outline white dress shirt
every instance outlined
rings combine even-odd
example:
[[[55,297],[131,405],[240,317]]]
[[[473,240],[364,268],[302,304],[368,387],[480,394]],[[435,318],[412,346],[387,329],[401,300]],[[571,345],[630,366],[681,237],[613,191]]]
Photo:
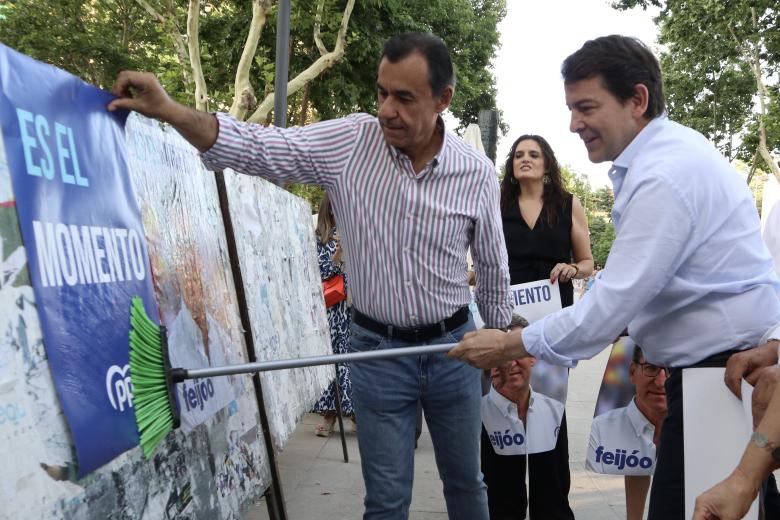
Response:
[[[642,475],[652,475],[656,464],[656,449],[653,439],[655,431],[654,427],[640,411],[633,400],[628,406],[611,410],[594,418],[592,425],[586,461],[586,468],[591,471],[602,474],[625,475],[637,476]]]
[[[772,260],[760,234],[760,224],[755,204],[747,185],[709,141],[693,130],[662,117],[651,120],[614,162],[609,174],[616,194],[612,217],[617,234],[601,277],[578,303],[530,325],[523,332],[524,345],[531,355],[553,363],[571,366],[600,352],[628,325],[629,334],[642,346],[647,362],[674,367],[691,365],[719,352],[754,347],[770,326],[780,322],[780,281],[774,271]]]
[[[519,418],[517,405],[492,388],[482,399],[482,417],[483,423],[496,455],[517,455],[539,453],[554,450],[564,410],[564,404],[549,397],[531,390],[529,408],[527,414],[527,426]]]

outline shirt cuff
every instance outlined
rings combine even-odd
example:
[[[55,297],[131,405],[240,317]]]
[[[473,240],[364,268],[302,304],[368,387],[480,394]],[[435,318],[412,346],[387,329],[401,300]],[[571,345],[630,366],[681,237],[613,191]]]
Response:
[[[227,114],[219,112],[215,112],[214,114],[218,122],[218,134],[217,139],[210,149],[200,154],[201,160],[206,168],[211,171],[217,171],[223,169],[221,165],[220,157],[224,157],[229,154],[225,149],[225,141],[222,137],[228,135],[237,122],[234,118]]]
[[[759,344],[763,344],[769,341],[774,340],[780,340],[780,323],[770,329],[762,338]]]
[[[759,345],[762,345],[770,341],[775,340],[780,340],[780,323],[773,327],[764,335],[760,341]],[[780,364],[780,345],[778,345],[778,364]]]
[[[553,351],[544,335],[544,325],[549,316],[546,316],[523,329],[522,336],[524,346],[527,352],[536,358],[552,364],[569,367],[575,367],[578,363],[574,360]]]

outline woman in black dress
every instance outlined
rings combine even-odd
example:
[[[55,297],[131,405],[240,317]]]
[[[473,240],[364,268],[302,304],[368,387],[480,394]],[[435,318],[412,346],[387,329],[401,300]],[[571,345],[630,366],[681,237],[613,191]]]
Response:
[[[558,283],[563,307],[573,305],[573,278],[585,279],[594,271],[585,211],[579,200],[563,188],[560,167],[549,144],[539,135],[523,135],[513,143],[505,165],[505,174],[501,187],[501,209],[512,285],[549,278],[552,283]],[[491,520],[513,520],[526,518],[525,511],[528,504],[531,520],[574,519],[568,500],[570,484],[566,419],[564,414],[554,451],[528,455],[529,491],[526,495],[526,455],[502,456],[496,455],[483,427],[482,450],[482,469],[487,486]]]

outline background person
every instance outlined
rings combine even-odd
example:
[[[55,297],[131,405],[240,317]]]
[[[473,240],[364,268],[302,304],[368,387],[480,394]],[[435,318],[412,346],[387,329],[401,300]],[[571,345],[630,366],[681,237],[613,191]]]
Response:
[[[753,348],[768,329],[780,321],[780,283],[760,234],[760,224],[753,197],[744,181],[706,138],[693,130],[666,119],[660,67],[653,53],[637,39],[615,35],[590,40],[563,62],[562,71],[567,105],[571,112],[570,129],[581,137],[592,162],[613,161],[610,171],[615,200],[612,216],[617,234],[603,272],[586,297],[573,306],[552,314],[520,331],[477,331],[449,353],[482,369],[529,355],[551,362],[570,366],[601,351],[627,324],[630,335],[642,346],[647,360],[657,365],[673,367],[666,385],[668,412],[661,433],[658,462],[652,484],[648,519],[683,519],[685,508],[682,394],[682,367],[724,366],[732,353]]]
[[[316,231],[318,262],[322,281],[344,275],[342,259],[342,253],[335,221],[327,193],[320,202]],[[338,384],[343,415],[352,417],[352,430],[356,431],[352,398],[352,389],[349,364],[342,363],[337,366],[337,380],[330,385],[315,404],[313,411],[323,415],[322,423],[315,425],[315,435],[326,437],[331,433],[337,417],[336,396],[336,384]],[[330,333],[333,354],[347,353],[349,338],[350,316],[347,298],[327,308],[327,315]],[[349,289],[345,278],[345,289]]]
[[[592,425],[586,464],[587,469],[601,474],[624,474],[627,520],[639,520],[643,518],[647,494],[656,461],[656,448],[660,439],[661,426],[667,412],[666,394],[664,385],[668,376],[668,370],[648,362],[644,358],[641,348],[635,344],[629,369],[629,380],[635,388],[635,395],[627,406],[613,409],[594,418]],[[615,453],[619,449],[623,450],[623,460],[604,460],[604,453]],[[625,457],[634,456],[633,464]]]
[[[488,327],[507,327],[511,314],[505,251],[499,211],[499,191],[492,162],[445,128],[440,114],[449,106],[454,92],[455,77],[449,52],[438,36],[408,32],[387,40],[379,63],[377,79],[377,118],[364,113],[296,128],[284,129],[239,122],[227,115],[202,113],[172,101],[151,73],[121,72],[112,90],[118,97],[107,109],[127,108],[172,124],[180,134],[203,153],[202,158],[208,169],[230,168],[268,178],[324,186],[332,204],[347,263],[353,308],[349,350],[359,351],[457,341],[474,327],[468,308],[471,297],[466,276],[466,251],[470,246],[477,278],[475,297],[483,319]],[[358,439],[366,491],[364,519],[407,518],[412,489],[416,403],[422,401],[451,519],[485,520],[488,516],[486,492],[479,468],[480,402],[480,372],[441,354],[357,363],[352,366],[353,403],[358,423]],[[458,196],[465,191],[475,196]]]

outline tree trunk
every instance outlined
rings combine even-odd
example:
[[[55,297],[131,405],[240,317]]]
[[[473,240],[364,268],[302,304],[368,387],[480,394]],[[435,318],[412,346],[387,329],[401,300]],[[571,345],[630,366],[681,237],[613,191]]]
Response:
[[[240,61],[237,68],[234,85],[234,100],[229,112],[237,119],[242,120],[246,118],[246,114],[257,105],[257,99],[250,81],[250,71],[260,38],[269,13],[274,3],[274,0],[252,0],[252,19]]]
[[[200,0],[189,0],[187,23],[187,37],[189,56],[189,61],[192,69],[192,73],[195,83],[195,108],[204,111],[208,111],[208,101],[207,88],[201,64],[199,44],[199,30]]]
[[[756,152],[763,159],[770,171],[780,183],[780,166],[777,161],[772,155],[767,145],[766,138],[765,120],[766,114],[766,98],[768,94],[762,75],[759,47],[757,43],[748,41],[742,42],[736,35],[732,27],[729,24],[728,28],[737,47],[746,57],[755,78],[760,109],[758,118],[759,122],[759,142]],[[754,30],[758,31],[755,7],[751,7],[751,11]]]
[[[758,152],[768,167],[770,172],[774,175],[778,182],[780,182],[780,167],[777,160],[772,155],[767,145],[765,124],[766,110],[766,98],[768,94],[761,72],[760,59],[758,49],[754,47],[751,54],[751,66],[756,82],[760,109],[759,122],[759,143],[757,149]]]

